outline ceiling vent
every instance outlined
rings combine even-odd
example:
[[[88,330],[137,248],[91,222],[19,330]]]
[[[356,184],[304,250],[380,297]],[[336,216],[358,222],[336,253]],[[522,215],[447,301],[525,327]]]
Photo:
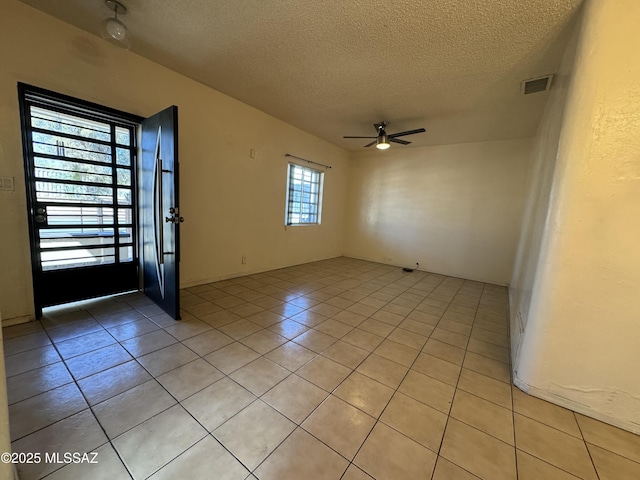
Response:
[[[545,76],[536,78],[523,81],[521,85],[522,85],[522,94],[526,95],[546,91],[550,89],[553,79],[553,75],[547,75]]]

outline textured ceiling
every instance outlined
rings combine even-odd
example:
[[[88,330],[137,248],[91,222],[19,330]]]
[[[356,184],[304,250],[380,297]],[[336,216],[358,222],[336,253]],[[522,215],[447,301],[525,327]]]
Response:
[[[134,37],[131,50],[311,133],[351,150],[360,150],[366,141],[355,139],[343,140],[342,135],[374,135],[373,123],[384,120],[389,122],[388,132],[426,127],[427,133],[406,137],[415,146],[528,137],[535,133],[548,93],[521,96],[519,81],[557,71],[567,35],[566,26],[583,0],[260,0],[228,1],[196,0],[122,0],[130,11],[121,18]],[[99,35],[100,21],[112,14],[101,0],[22,0],[23,2],[88,31]]]

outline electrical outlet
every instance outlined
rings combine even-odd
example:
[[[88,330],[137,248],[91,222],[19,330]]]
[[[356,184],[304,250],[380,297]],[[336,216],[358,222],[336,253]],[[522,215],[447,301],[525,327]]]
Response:
[[[0,190],[9,191],[14,191],[15,189],[14,177],[0,177]]]
[[[247,262],[247,256],[243,254],[241,258],[241,262],[242,264],[246,264]]]

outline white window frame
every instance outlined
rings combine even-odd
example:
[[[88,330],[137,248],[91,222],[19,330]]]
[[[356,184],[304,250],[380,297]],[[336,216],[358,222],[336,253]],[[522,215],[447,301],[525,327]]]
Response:
[[[324,176],[324,172],[294,163],[289,163],[287,169],[287,190],[285,210],[285,226],[321,225]],[[304,194],[309,194],[309,201],[304,201]],[[299,190],[295,187],[297,185],[301,186]],[[308,187],[306,193],[304,186]],[[296,195],[297,190],[301,195]],[[302,218],[306,215],[307,219]]]

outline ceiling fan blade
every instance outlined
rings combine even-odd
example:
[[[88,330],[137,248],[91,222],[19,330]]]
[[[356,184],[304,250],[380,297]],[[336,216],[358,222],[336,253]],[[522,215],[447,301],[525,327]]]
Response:
[[[365,147],[370,147],[374,145],[375,143],[376,145],[376,141],[374,141],[364,146]]]
[[[378,138],[375,136],[343,136],[343,138]]]
[[[410,144],[411,142],[394,138],[389,138],[389,141],[392,142],[401,144],[406,145]]]
[[[422,133],[426,131],[423,127],[419,129],[413,130],[396,133],[388,135],[389,138],[393,138],[401,136],[411,135],[413,134]]]

